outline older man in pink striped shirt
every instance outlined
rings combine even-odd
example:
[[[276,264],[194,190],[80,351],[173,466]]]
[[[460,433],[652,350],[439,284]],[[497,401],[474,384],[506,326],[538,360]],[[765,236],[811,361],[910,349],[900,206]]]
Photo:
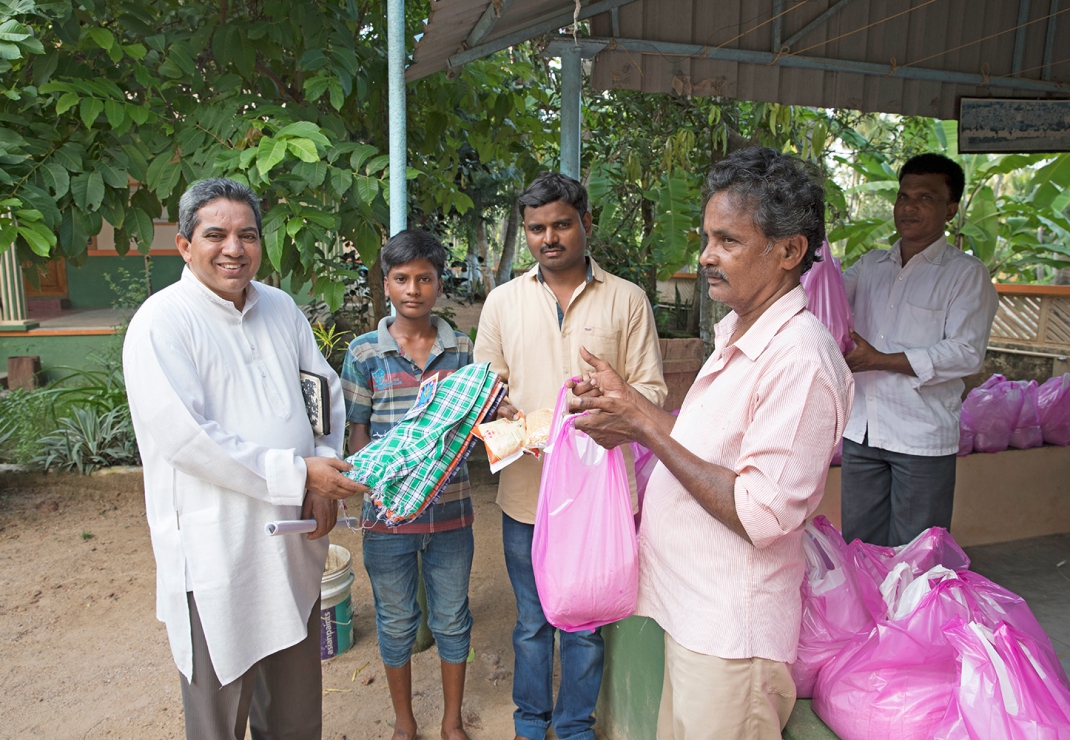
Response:
[[[638,440],[660,459],[647,487],[640,537],[639,614],[654,618],[665,630],[666,667],[658,723],[658,740],[779,738],[796,698],[789,665],[795,660],[801,615],[800,585],[804,569],[801,529],[820,501],[831,456],[850,412],[854,381],[830,333],[808,310],[799,278],[813,263],[824,236],[824,183],[814,167],[768,148],[751,148],[732,154],[710,172],[703,230],[706,243],[700,259],[711,297],[734,309],[716,328],[716,347],[687,395],[678,418],[664,412],[629,388],[608,364],[592,356],[585,357],[596,369],[575,387],[574,410],[598,410],[575,424],[605,447]]]

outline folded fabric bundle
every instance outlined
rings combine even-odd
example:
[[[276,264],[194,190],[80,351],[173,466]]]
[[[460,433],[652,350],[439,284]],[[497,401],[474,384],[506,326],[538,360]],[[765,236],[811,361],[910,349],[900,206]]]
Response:
[[[505,388],[496,374],[490,371],[488,362],[465,366],[438,383],[434,395],[425,408],[405,418],[384,436],[372,442],[347,460],[354,468],[345,475],[370,488],[369,495],[378,510],[378,517],[390,527],[415,519],[438,497],[459,465],[464,461],[474,445],[473,427],[481,422],[492,419],[505,393]]]

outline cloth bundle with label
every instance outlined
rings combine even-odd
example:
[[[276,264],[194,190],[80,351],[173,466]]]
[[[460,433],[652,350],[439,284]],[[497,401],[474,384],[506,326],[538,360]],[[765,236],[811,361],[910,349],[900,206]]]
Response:
[[[489,370],[489,362],[465,366],[438,383],[426,400],[423,393],[409,414],[383,437],[375,440],[347,460],[354,468],[345,475],[370,488],[369,496],[377,508],[379,518],[391,527],[414,519],[435,501],[457,468],[466,458],[475,442],[473,429],[477,424],[492,419],[505,393],[505,388],[498,376]]]

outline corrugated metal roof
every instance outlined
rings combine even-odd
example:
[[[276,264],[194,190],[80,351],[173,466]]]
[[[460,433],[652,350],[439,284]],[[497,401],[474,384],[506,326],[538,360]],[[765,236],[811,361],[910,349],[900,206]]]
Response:
[[[955,118],[959,97],[1070,97],[1070,1],[1060,0],[652,0],[582,2],[585,14],[607,4],[618,5],[616,34],[611,13],[603,12],[590,18],[590,36],[598,52],[592,68],[592,84],[597,88],[714,95],[779,103]],[[464,52],[464,42],[492,3],[488,0],[437,0],[407,76],[412,80],[460,63],[505,42],[518,43],[527,30],[555,17],[567,26],[576,6],[569,0],[496,0],[501,16],[473,51]]]

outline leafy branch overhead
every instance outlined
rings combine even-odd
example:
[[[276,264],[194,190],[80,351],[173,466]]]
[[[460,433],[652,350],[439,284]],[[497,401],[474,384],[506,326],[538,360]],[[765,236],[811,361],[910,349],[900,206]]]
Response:
[[[154,219],[176,220],[178,197],[192,181],[222,175],[248,183],[264,198],[264,273],[272,271],[298,284],[315,279],[315,291],[335,306],[341,301],[345,269],[339,258],[343,246],[354,245],[366,265],[374,264],[388,224],[385,8],[381,0],[269,0],[257,3],[91,0],[71,1],[0,0],[0,252],[15,242],[21,258],[38,264],[62,256],[78,266],[86,259],[88,239],[110,225],[120,255],[133,246],[146,253],[155,235]],[[492,157],[518,147],[507,137],[454,128],[422,142],[421,170],[409,168],[414,202],[427,211],[462,212],[473,204],[458,191],[449,153],[466,134]],[[440,75],[424,88],[442,88],[413,102],[417,119],[440,102],[440,117],[454,124],[457,90],[472,86]],[[407,25],[415,30],[427,12],[412,2]]]

